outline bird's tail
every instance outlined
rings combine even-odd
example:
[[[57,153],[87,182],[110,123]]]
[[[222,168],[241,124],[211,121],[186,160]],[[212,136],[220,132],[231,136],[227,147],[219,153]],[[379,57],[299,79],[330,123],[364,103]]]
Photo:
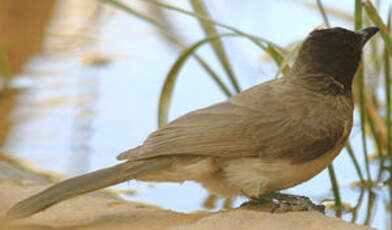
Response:
[[[45,209],[61,201],[86,193],[109,186],[130,180],[147,173],[153,171],[163,168],[168,167],[172,162],[171,158],[155,158],[147,160],[132,162],[126,162],[107,168],[69,179],[56,184],[37,194],[19,202],[7,212],[7,219],[15,219],[27,217]]]

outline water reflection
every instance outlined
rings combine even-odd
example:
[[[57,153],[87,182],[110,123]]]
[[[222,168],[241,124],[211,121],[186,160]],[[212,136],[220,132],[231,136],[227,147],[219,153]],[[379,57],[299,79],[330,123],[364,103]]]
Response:
[[[72,176],[79,175],[85,172],[85,169],[89,169],[91,149],[91,139],[94,130],[93,125],[94,118],[96,114],[95,107],[96,102],[99,98],[99,80],[96,76],[99,71],[94,71],[89,74],[88,71],[82,71],[83,77],[81,81],[75,86],[77,92],[74,98],[74,103],[73,110],[74,108],[73,120],[71,124],[70,149],[71,153],[69,159],[67,174]],[[83,85],[83,81],[88,81],[89,85]]]

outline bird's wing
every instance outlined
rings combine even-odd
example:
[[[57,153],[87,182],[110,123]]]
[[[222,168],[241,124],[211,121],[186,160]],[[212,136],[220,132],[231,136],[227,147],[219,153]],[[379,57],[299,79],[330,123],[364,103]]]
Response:
[[[136,160],[168,155],[199,155],[234,158],[241,157],[260,157],[265,161],[281,158],[287,159],[293,162],[303,162],[316,158],[334,147],[342,137],[345,129],[345,122],[331,103],[324,103],[321,98],[305,96],[296,92],[276,87],[271,87],[265,86],[251,89],[225,102],[189,113],[173,121],[164,127],[152,133],[140,147],[121,153],[117,159]]]

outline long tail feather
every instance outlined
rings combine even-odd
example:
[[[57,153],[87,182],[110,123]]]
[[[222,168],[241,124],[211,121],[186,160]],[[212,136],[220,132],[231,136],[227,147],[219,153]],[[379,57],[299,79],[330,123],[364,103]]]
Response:
[[[162,158],[158,159],[152,159],[144,161],[128,162],[123,163],[107,168],[69,179],[54,185],[39,193],[19,202],[7,212],[7,219],[15,219],[27,217],[43,210],[61,201],[86,193],[133,179],[136,177],[158,169],[166,167],[171,163],[171,159],[167,158],[165,159]]]

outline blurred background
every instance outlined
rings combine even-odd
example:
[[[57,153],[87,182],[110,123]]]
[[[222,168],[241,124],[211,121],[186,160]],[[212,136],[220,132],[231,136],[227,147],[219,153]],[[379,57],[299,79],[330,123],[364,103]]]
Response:
[[[387,0],[372,1],[308,0],[210,0],[165,1],[145,0],[35,0],[0,0],[0,156],[0,160],[13,159],[37,169],[66,177],[70,177],[116,164],[115,158],[118,153],[141,144],[148,134],[167,122],[187,112],[224,100],[229,96],[254,85],[284,75],[289,70],[302,40],[319,25],[357,29],[370,25],[378,25],[382,30],[367,46],[364,52],[363,64],[357,74],[354,89],[356,106],[354,127],[346,147],[329,168],[308,182],[286,191],[290,193],[309,196],[314,202],[323,202],[328,208],[328,215],[336,215],[346,220],[383,229],[391,229],[391,206],[392,182],[390,178],[392,153],[391,142],[391,130],[390,67],[392,51],[391,24],[391,3]],[[191,182],[180,184],[131,182],[112,187],[122,192],[124,198],[152,203],[174,211],[187,212],[203,209],[214,211],[238,206],[247,199],[239,197],[227,200],[211,196],[199,185]]]

